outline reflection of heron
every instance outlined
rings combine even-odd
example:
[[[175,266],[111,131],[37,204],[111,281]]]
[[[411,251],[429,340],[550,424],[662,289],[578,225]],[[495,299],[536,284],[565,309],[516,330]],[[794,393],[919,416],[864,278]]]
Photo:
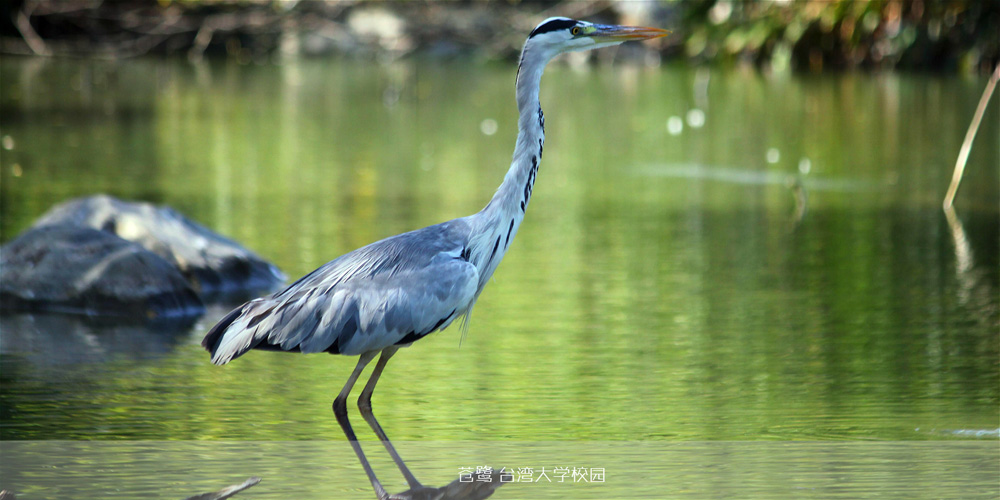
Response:
[[[563,18],[550,18],[538,25],[530,34],[522,52],[516,80],[516,98],[519,110],[519,132],[510,169],[489,204],[478,213],[378,241],[337,258],[309,274],[279,293],[247,302],[224,317],[204,338],[202,345],[211,352],[214,364],[224,364],[253,348],[309,353],[326,351],[335,354],[360,355],[360,360],[333,404],[333,410],[380,499],[389,498],[364,456],[347,417],[346,399],[363,369],[380,352],[381,356],[357,403],[362,415],[381,440],[414,491],[421,488],[390,443],[372,413],[370,399],[385,365],[398,349],[451,324],[457,318],[468,315],[482,290],[501,260],[518,229],[530,199],[544,144],[544,119],[538,99],[540,78],[547,63],[559,53],[610,46],[630,40],[652,39],[669,33],[661,29],[600,25]]]

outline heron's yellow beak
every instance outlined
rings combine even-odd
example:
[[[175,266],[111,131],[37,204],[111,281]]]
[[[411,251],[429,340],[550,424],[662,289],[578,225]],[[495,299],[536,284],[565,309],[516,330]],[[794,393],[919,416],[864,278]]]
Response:
[[[621,42],[635,40],[644,40],[662,37],[669,35],[670,31],[657,28],[629,26],[603,25],[593,25],[593,31],[584,34],[595,39],[599,42],[610,42],[614,41]]]

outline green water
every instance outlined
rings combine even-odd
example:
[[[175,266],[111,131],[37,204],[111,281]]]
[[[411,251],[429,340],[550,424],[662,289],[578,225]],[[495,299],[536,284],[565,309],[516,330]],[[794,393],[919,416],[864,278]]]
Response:
[[[1000,409],[1000,107],[995,96],[972,151],[951,224],[939,206],[985,80],[913,75],[766,76],[744,71],[616,66],[578,70],[555,64],[542,80],[548,142],[531,206],[511,250],[478,302],[465,339],[457,326],[423,339],[392,359],[374,397],[375,414],[416,470],[433,483],[449,482],[464,465],[609,467],[608,489],[535,491],[504,487],[494,498],[791,498],[858,498],[902,491],[900,498],[996,498]],[[486,203],[508,167],[516,130],[512,65],[407,61],[387,66],[313,60],[264,67],[149,60],[107,62],[0,59],[0,237],[6,243],[57,201],[98,192],[168,205],[253,249],[296,278],[346,251],[389,235],[475,212]],[[26,498],[90,498],[119,484],[122,499],[158,492],[171,499],[265,475],[257,494],[279,499],[290,490],[273,485],[313,469],[320,487],[295,490],[296,498],[369,498],[370,489],[329,408],[355,361],[334,356],[255,352],[216,368],[198,345],[205,331],[227,311],[218,304],[192,326],[170,329],[95,324],[70,317],[5,315],[0,330],[0,432],[4,481]],[[165,463],[170,492],[153,485],[160,479],[128,458],[97,466],[119,451],[141,463]],[[404,490],[378,443],[366,443],[380,474]],[[164,456],[81,440],[133,440]],[[67,477],[43,465],[65,455],[66,465]],[[364,439],[373,439],[352,405],[355,427]],[[268,450],[250,463],[235,464],[258,448]]]

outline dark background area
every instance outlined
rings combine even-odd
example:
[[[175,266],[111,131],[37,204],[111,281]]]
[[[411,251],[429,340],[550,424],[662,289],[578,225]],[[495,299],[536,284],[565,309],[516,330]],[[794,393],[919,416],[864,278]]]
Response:
[[[663,58],[808,71],[861,68],[870,70],[891,69],[988,74],[1000,59],[1000,2],[976,0],[827,0],[756,1],[689,0],[677,2],[544,1],[540,2],[375,2],[371,1],[183,0],[16,0],[0,4],[0,47],[3,53],[125,58],[148,54],[185,54],[189,57],[233,57],[245,62],[263,62],[276,55],[340,55],[377,58],[410,56],[516,58],[525,33],[544,18],[558,15],[603,22],[652,25],[669,28],[675,33],[654,47]]]

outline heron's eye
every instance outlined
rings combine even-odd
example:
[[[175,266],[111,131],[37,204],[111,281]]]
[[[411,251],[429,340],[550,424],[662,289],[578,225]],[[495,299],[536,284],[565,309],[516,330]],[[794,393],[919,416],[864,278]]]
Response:
[[[571,29],[571,34],[575,36],[579,35],[580,31],[580,29],[579,27],[575,27]]]

